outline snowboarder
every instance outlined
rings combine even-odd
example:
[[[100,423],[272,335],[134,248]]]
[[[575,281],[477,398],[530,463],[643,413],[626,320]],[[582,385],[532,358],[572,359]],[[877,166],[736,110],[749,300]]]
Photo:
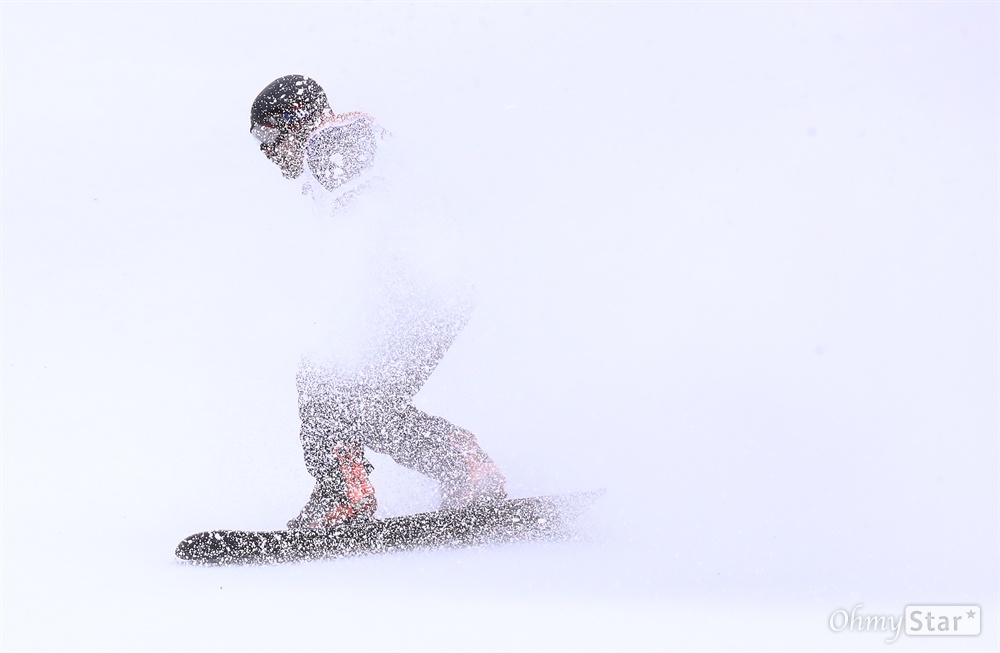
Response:
[[[296,378],[305,464],[316,483],[307,504],[287,526],[292,529],[326,529],[354,519],[372,517],[376,508],[375,491],[369,478],[372,467],[365,456],[365,446],[439,482],[443,508],[458,508],[475,502],[505,497],[503,473],[480,447],[472,433],[418,409],[410,402],[464,325],[467,315],[443,315],[414,301],[405,289],[389,289],[388,321],[394,323],[362,366],[349,369],[329,361],[304,359]],[[330,107],[324,90],[311,78],[291,74],[269,83],[254,100],[251,110],[251,134],[260,142],[260,149],[289,179],[305,181],[304,190],[336,212],[351,211],[353,204],[367,193],[375,192],[384,180],[377,174],[379,153],[388,135],[370,115],[360,112],[336,114]]]

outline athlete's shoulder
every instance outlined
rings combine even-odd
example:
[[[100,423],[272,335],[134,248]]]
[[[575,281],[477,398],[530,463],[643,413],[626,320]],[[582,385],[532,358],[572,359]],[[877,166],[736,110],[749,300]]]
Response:
[[[314,136],[334,130],[362,130],[369,131],[379,138],[384,138],[390,135],[388,131],[380,125],[374,116],[368,113],[360,111],[353,111],[339,114],[330,112],[316,126],[313,131]]]

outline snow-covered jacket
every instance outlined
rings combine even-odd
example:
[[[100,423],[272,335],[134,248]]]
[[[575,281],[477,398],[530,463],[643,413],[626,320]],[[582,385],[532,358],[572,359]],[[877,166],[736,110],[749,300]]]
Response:
[[[389,135],[387,131],[378,125],[371,115],[361,112],[334,114],[330,112],[310,135],[305,146],[306,179],[303,188],[303,193],[312,195],[316,199],[331,203],[334,209],[341,208],[349,204],[360,194],[385,181],[378,174],[379,150]]]

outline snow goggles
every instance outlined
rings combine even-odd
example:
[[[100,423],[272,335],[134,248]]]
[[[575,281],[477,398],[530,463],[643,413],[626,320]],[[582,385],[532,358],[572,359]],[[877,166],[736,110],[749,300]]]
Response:
[[[276,127],[260,124],[254,124],[251,129],[251,134],[264,146],[272,147],[277,145],[282,135],[282,130]]]

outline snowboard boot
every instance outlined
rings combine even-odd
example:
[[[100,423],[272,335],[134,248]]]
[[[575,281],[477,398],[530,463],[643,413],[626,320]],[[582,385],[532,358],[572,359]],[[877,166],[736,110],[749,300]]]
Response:
[[[363,446],[354,444],[339,443],[333,446],[333,467],[329,476],[317,480],[309,500],[297,517],[287,523],[288,529],[323,529],[332,528],[355,519],[373,517],[377,506],[374,488],[368,478],[373,466],[365,459]]]
[[[463,463],[459,469],[453,470],[441,479],[442,509],[450,509],[463,507],[479,501],[488,501],[506,498],[505,485],[505,478],[499,468],[481,448],[472,433],[464,429],[458,428],[449,436],[448,443]]]

